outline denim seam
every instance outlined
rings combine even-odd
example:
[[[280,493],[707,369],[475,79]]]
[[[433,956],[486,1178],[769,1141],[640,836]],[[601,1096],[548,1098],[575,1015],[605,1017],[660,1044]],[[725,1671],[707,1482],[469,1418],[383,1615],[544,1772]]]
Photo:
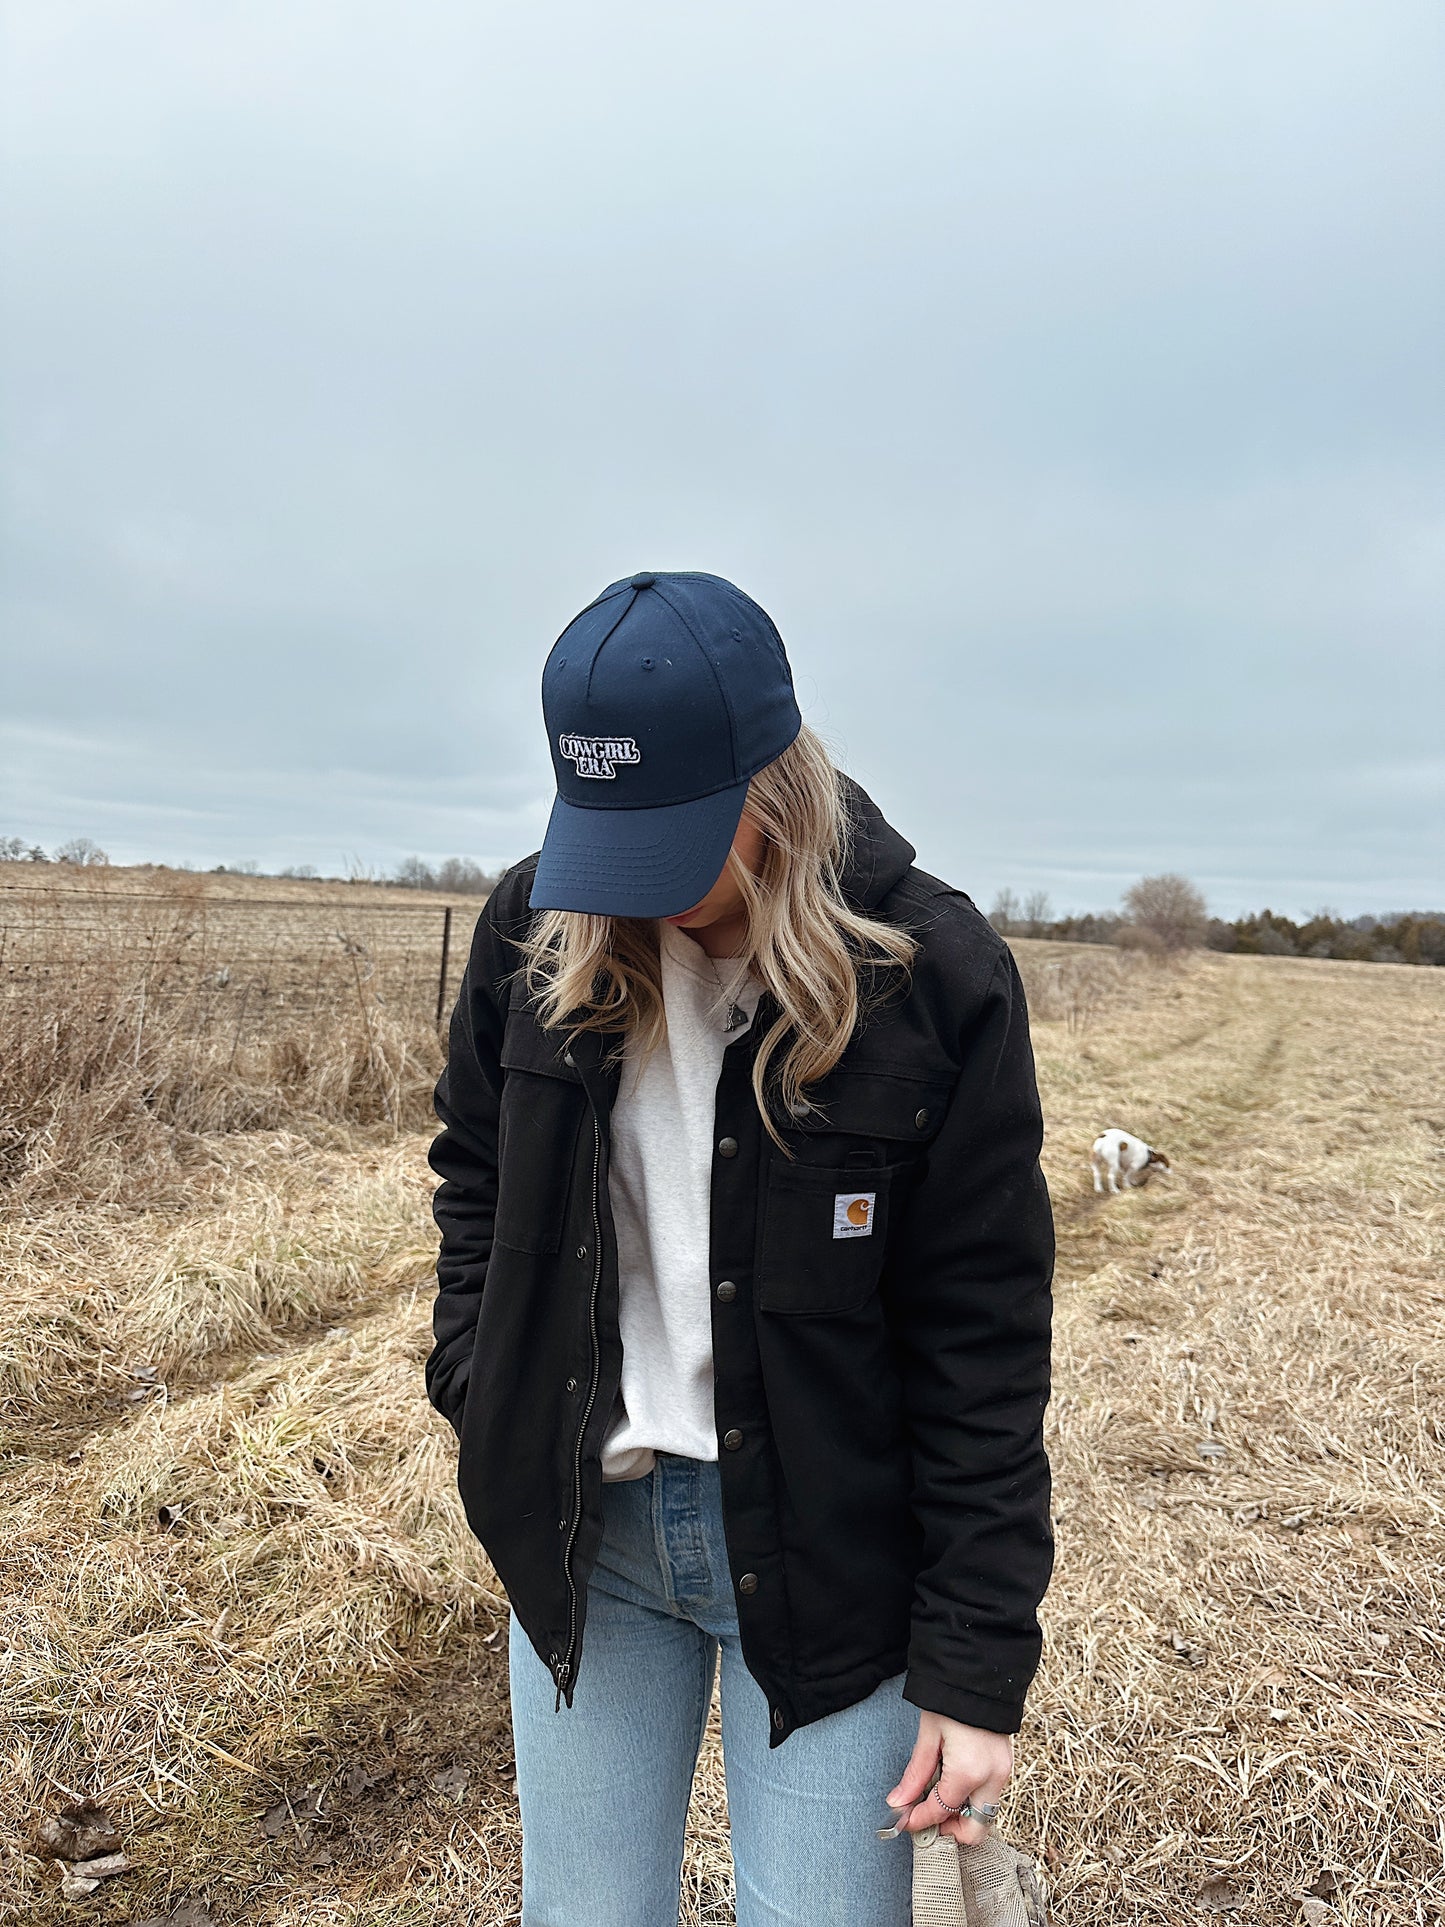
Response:
[[[720,1660],[720,1650],[717,1640],[703,1632],[699,1648],[699,1667],[696,1679],[696,1694],[693,1726],[695,1741],[690,1779],[695,1776],[697,1764],[706,1730],[706,1723],[710,1704],[712,1680]]]
[[[659,1502],[660,1537],[659,1549],[670,1603],[688,1618],[698,1602],[698,1587],[706,1594],[709,1568],[702,1514],[702,1486],[697,1461],[679,1460],[669,1464],[659,1457],[659,1487],[666,1488],[667,1496]],[[684,1570],[687,1595],[693,1606],[685,1607],[679,1595],[677,1582],[679,1566]]]
[[[650,1507],[654,1546],[664,1599],[670,1611],[676,1616],[679,1611],[667,1549],[665,1522],[664,1479],[660,1455],[655,1461],[651,1481]]]

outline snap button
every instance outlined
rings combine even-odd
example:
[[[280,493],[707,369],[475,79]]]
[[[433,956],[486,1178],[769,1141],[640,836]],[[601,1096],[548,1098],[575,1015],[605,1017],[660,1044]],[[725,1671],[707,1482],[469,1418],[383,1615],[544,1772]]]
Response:
[[[729,1430],[725,1433],[722,1441],[725,1448],[732,1451],[739,1449],[743,1443],[743,1435],[740,1430],[734,1428]]]
[[[719,1155],[725,1158],[732,1158],[737,1154],[738,1144],[736,1139],[729,1136],[721,1139],[717,1147]]]
[[[719,1301],[729,1304],[735,1300],[737,1293],[736,1284],[730,1280],[724,1280],[719,1283],[716,1289],[716,1296]]]
[[[774,1730],[781,1731],[784,1725],[784,1717],[780,1709],[775,1708],[772,1712],[771,1721]]]
[[[645,589],[654,585],[656,579],[654,574],[650,572],[640,572],[631,579],[631,587],[637,590]]]
[[[758,1588],[759,1582],[758,1577],[755,1573],[747,1572],[740,1576],[738,1583],[738,1588],[741,1593],[748,1595],[754,1594]]]
[[[578,1388],[578,1380],[574,1377],[569,1377],[565,1383],[565,1389],[568,1394],[574,1394]]]
[[[587,1247],[584,1244],[577,1247],[576,1255],[579,1260],[586,1260],[588,1253]]]
[[[575,1058],[572,1051],[569,1049],[564,1052],[563,1061],[566,1066],[570,1068],[575,1068]]]
[[[930,1119],[930,1113],[925,1109],[920,1109],[915,1115],[915,1127],[921,1131],[927,1129]]]

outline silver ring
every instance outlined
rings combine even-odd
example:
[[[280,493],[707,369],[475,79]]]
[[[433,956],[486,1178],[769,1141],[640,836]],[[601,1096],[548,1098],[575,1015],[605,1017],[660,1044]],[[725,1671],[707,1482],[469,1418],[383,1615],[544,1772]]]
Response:
[[[994,1823],[1000,1808],[994,1804],[983,1803],[976,1805],[967,1801],[961,1810],[965,1816],[986,1825]]]

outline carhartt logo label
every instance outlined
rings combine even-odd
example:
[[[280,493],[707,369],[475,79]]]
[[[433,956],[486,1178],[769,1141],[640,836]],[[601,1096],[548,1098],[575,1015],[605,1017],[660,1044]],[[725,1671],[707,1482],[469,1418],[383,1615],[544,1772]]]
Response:
[[[834,1203],[833,1234],[834,1239],[871,1236],[876,1193],[860,1194],[836,1194]]]
[[[559,748],[563,757],[573,762],[579,777],[610,779],[615,777],[617,764],[635,764],[640,762],[640,752],[634,739],[625,737],[608,737],[566,734],[559,736]]]

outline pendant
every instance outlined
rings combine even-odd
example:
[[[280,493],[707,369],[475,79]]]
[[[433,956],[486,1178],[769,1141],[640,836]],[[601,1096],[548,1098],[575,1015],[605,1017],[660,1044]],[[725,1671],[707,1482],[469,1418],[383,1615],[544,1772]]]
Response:
[[[724,1026],[725,1032],[731,1032],[745,1026],[749,1022],[745,1012],[736,1002],[729,1004],[726,1021]]]

